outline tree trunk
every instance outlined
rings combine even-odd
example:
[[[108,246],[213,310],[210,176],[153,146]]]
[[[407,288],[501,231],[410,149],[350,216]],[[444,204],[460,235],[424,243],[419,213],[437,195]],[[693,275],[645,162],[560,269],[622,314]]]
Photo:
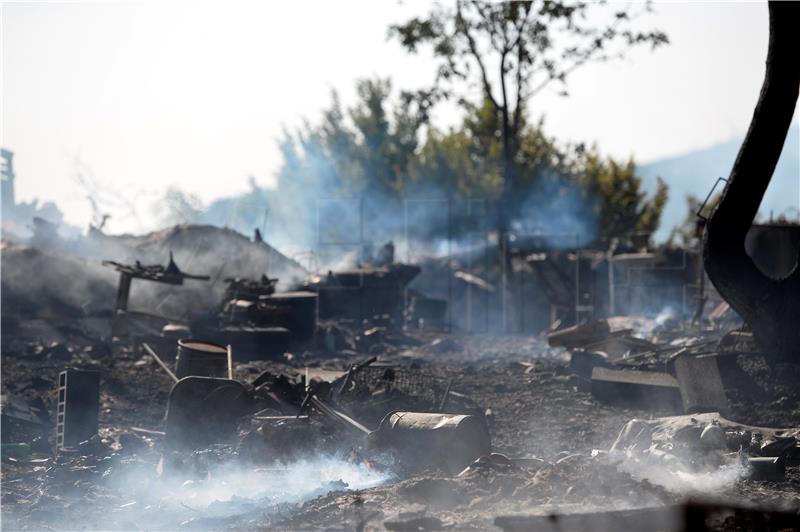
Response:
[[[509,314],[513,312],[513,308],[509,305],[510,295],[509,281],[513,276],[512,260],[510,250],[510,226],[513,214],[511,208],[512,192],[514,184],[514,140],[510,118],[510,114],[505,82],[505,54],[501,60],[500,77],[502,92],[502,105],[501,109],[502,125],[503,159],[503,187],[498,214],[498,242],[502,271],[502,324],[503,332],[509,332]]]
[[[704,265],[711,281],[722,296],[741,316],[752,329],[756,339],[765,354],[776,360],[800,361],[800,267],[796,266],[788,277],[778,280],[769,278],[760,271],[744,250],[745,237],[756,215],[777,163],[793,116],[800,86],[800,63],[795,52],[800,49],[800,33],[796,30],[800,18],[800,2],[769,2],[769,23],[770,33],[765,78],[749,129],[735,162],[720,202],[708,222],[704,245]]]

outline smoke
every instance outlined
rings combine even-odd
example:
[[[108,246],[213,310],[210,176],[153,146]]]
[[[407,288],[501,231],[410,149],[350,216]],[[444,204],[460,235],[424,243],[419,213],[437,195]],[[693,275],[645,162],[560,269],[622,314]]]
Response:
[[[69,316],[77,317],[91,314],[113,305],[115,276],[113,272],[92,261],[51,251],[2,242],[2,305],[4,309],[10,309],[17,318]]]
[[[238,196],[216,200],[186,221],[226,227],[248,234],[258,227],[266,241],[288,255],[312,251],[316,254],[320,269],[338,263],[345,254],[360,254],[362,246],[379,246],[389,241],[395,243],[398,260],[416,260],[428,256],[440,256],[455,247],[474,244],[477,239],[487,241],[503,220],[511,224],[510,229],[522,238],[535,236],[551,249],[571,249],[593,242],[598,235],[596,210],[583,189],[555,171],[543,171],[541,176],[524,176],[533,185],[508,202],[499,201],[496,196],[471,197],[438,176],[417,176],[414,180],[402,183],[402,195],[365,175],[345,149],[326,145],[323,140],[310,135],[290,138],[283,144],[284,164],[275,187],[264,187],[251,180],[251,190]]]
[[[584,191],[578,186],[565,186],[565,180],[558,177],[547,175],[538,180],[521,204],[514,226],[521,234],[541,239],[549,248],[558,250],[573,249],[585,246],[594,241],[598,235],[598,219],[592,203],[588,200]]]
[[[173,473],[159,477],[154,468],[137,461],[110,472],[106,479],[109,490],[117,499],[125,502],[115,511],[111,522],[106,521],[103,527],[124,528],[133,525],[138,529],[174,529],[192,524],[200,528],[218,528],[229,522],[253,516],[262,519],[280,513],[286,506],[306,501],[333,491],[365,489],[383,484],[392,478],[389,474],[370,469],[365,463],[354,463],[335,456],[319,456],[287,463],[276,462],[268,467],[248,467],[237,461],[218,463],[201,478],[188,474]],[[91,528],[93,523],[84,523]]]
[[[660,486],[673,493],[685,495],[697,494],[704,495],[726,491],[732,487],[735,483],[748,475],[748,468],[740,461],[734,459],[720,465],[693,466],[669,454],[666,462],[662,453],[650,453],[636,456],[620,455],[619,470],[629,473],[634,478],[640,480],[646,480],[651,483]]]
[[[228,226],[245,233],[262,226],[264,239],[289,255],[312,250],[318,255],[321,268],[336,263],[346,254],[359,254],[363,246],[379,246],[389,241],[395,244],[399,259],[411,260],[429,256],[441,256],[455,248],[474,246],[476,241],[488,242],[492,233],[497,230],[501,205],[491,198],[463,198],[432,185],[417,185],[400,199],[373,190],[349,197],[342,194],[322,195],[312,186],[304,187],[304,191],[254,188],[251,192],[238,198],[231,198],[212,203],[196,220],[219,226]],[[511,223],[511,230],[522,238],[536,238],[551,249],[574,249],[594,241],[597,235],[596,220],[581,191],[561,186],[546,179],[542,184],[529,192]],[[236,212],[235,218],[226,217],[226,212]]]
[[[2,252],[2,306],[13,310],[18,318],[50,318],[53,324],[65,319],[95,317],[109,319],[115,304],[119,274],[112,268],[102,266],[102,260],[112,260],[123,264],[166,265],[172,252],[176,263],[184,273],[210,276],[209,281],[189,280],[178,286],[139,280],[132,282],[128,309],[164,316],[166,320],[187,320],[193,315],[218,308],[226,286],[225,279],[233,277],[258,278],[263,274],[279,279],[278,290],[286,290],[306,276],[306,271],[298,264],[265,243],[255,242],[237,232],[210,226],[176,226],[171,228],[141,236],[111,236],[95,232],[77,239],[54,238],[35,247],[4,242]],[[146,324],[149,329],[160,326],[157,321]]]
[[[670,321],[676,319],[677,315],[676,311],[670,306],[665,306],[657,315],[654,320],[654,327],[662,327]]]

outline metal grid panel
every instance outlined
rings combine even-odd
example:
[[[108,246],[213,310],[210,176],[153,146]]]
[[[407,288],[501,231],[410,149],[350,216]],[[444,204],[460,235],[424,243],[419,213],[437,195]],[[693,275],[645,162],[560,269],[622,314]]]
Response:
[[[442,379],[430,375],[420,371],[403,368],[375,366],[369,366],[359,371],[353,376],[351,388],[344,393],[352,397],[367,396],[377,389],[392,391],[428,400],[436,405],[440,401],[446,387],[446,382]]]

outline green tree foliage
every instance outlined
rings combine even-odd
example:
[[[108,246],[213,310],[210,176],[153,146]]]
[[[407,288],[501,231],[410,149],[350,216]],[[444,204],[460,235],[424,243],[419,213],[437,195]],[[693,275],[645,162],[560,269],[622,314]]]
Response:
[[[632,160],[623,163],[601,156],[597,149],[586,150],[581,146],[563,145],[545,134],[543,122],[524,124],[519,136],[519,146],[513,162],[517,183],[514,196],[504,198],[502,120],[487,98],[481,106],[466,105],[462,123],[446,131],[427,126],[427,112],[432,98],[431,94],[402,95],[393,100],[389,81],[370,80],[357,83],[357,101],[350,109],[343,109],[336,94],[317,125],[306,124],[300,132],[287,133],[283,143],[284,163],[279,175],[279,202],[271,206],[271,218],[292,219],[302,215],[315,219],[313,198],[348,197],[368,197],[373,204],[375,217],[389,219],[391,211],[400,209],[402,198],[432,195],[454,199],[486,199],[504,209],[522,230],[531,230],[527,222],[551,231],[556,222],[545,215],[556,213],[562,218],[579,218],[588,241],[603,246],[612,237],[628,238],[636,232],[654,232],[666,199],[666,187],[662,182],[653,198],[646,198]],[[283,231],[297,230],[288,222]],[[458,237],[459,226],[449,232]]]
[[[319,201],[334,198],[371,198],[365,206],[398,210],[399,201],[408,190],[412,166],[416,160],[423,128],[428,122],[430,109],[438,97],[435,91],[401,92],[395,97],[389,80],[367,79],[356,82],[357,101],[351,108],[344,109],[337,94],[333,92],[331,105],[323,111],[321,120],[315,124],[307,123],[296,131],[286,131],[280,145],[284,161],[278,173],[278,189],[270,206],[270,217],[274,222],[273,229],[284,235],[296,235],[296,240],[309,241],[308,231],[297,226],[319,219]],[[364,212],[362,216],[370,221],[382,212]]]
[[[429,110],[435,100],[434,92],[401,92],[398,104],[390,109],[391,82],[387,79],[369,79],[356,82],[357,102],[351,109],[343,110],[337,94],[333,93],[331,106],[323,112],[321,123],[317,126],[306,124],[302,130],[285,133],[281,148],[285,162],[279,173],[281,185],[300,182],[305,186],[312,184],[305,180],[311,173],[316,175],[315,188],[325,193],[347,192],[356,193],[370,192],[383,194],[387,197],[397,196],[404,188],[408,175],[408,167],[416,156],[421,128],[427,123]]]
[[[573,172],[577,182],[581,185],[589,207],[597,223],[598,231],[597,237],[599,242],[608,242],[613,238],[633,239],[638,235],[650,236],[658,227],[661,214],[668,198],[668,187],[659,177],[656,193],[649,199],[642,190],[642,182],[635,172],[635,164],[632,158],[623,163],[601,156],[594,148],[581,156]]]
[[[445,132],[432,128],[422,146],[415,169],[419,179],[431,179],[446,189],[453,190],[466,197],[486,197],[494,202],[505,201],[504,207],[514,216],[519,215],[519,200],[531,192],[539,179],[550,177],[566,178],[570,171],[570,162],[566,154],[572,150],[562,149],[555,140],[546,136],[543,131],[543,121],[531,126],[525,124],[519,138],[519,147],[513,163],[518,180],[518,197],[503,200],[504,184],[504,158],[500,116],[486,98],[481,106],[465,105],[465,114],[460,125]]]
[[[654,200],[645,200],[632,162],[622,165],[575,147],[561,146],[543,134],[541,124],[530,125],[527,114],[533,97],[554,84],[566,95],[567,76],[584,65],[620,57],[631,47],[645,44],[654,48],[669,41],[661,31],[637,31],[632,28],[633,19],[650,9],[648,3],[607,11],[607,24],[596,24],[598,18],[588,16],[598,5],[581,2],[541,1],[484,2],[477,0],[457,0],[447,5],[436,4],[427,15],[390,27],[389,34],[411,53],[429,45],[438,62],[437,81],[430,90],[404,94],[392,105],[389,81],[367,80],[357,84],[358,101],[351,109],[343,110],[336,96],[319,124],[286,134],[282,146],[285,161],[279,176],[279,198],[292,198],[273,207],[276,213],[313,218],[312,206],[300,199],[311,191],[322,197],[340,194],[381,198],[387,207],[368,218],[392,218],[386,214],[404,196],[436,189],[446,196],[478,197],[492,200],[498,235],[506,235],[514,221],[531,220],[531,215],[557,214],[563,224],[580,217],[586,233],[591,226],[594,239],[604,240],[609,234],[630,233],[655,227],[667,192],[662,184]],[[465,112],[462,123],[448,131],[427,128],[430,108],[440,97],[457,98]]]
[[[627,7],[610,13],[607,24],[598,26],[588,23],[597,19],[586,16],[597,4],[546,0],[531,1],[487,2],[480,0],[456,0],[452,8],[437,4],[427,16],[413,18],[401,24],[391,26],[389,31],[410,53],[416,53],[422,46],[429,45],[439,62],[437,84],[444,94],[465,100],[470,91],[470,83],[476,84],[490,115],[498,124],[483,122],[487,126],[499,127],[502,155],[502,183],[503,199],[509,201],[518,196],[517,181],[522,178],[521,187],[525,188],[524,177],[517,174],[519,152],[524,151],[525,111],[533,97],[554,83],[560,85],[562,94],[566,94],[566,82],[569,75],[584,65],[620,57],[631,47],[644,44],[654,48],[668,42],[667,36],[661,31],[635,31],[631,26],[632,19],[650,8],[648,3],[635,12]],[[500,228],[501,233],[514,213],[501,208]]]

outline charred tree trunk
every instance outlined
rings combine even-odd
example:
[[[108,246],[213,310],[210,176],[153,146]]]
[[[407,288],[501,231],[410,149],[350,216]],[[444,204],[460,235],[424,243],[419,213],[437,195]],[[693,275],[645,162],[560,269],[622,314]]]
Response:
[[[800,33],[796,30],[800,17],[800,2],[769,2],[769,23],[770,33],[765,76],[760,95],[748,132],[738,154],[720,202],[708,222],[704,246],[704,265],[711,281],[722,296],[753,330],[756,340],[767,355],[775,360],[800,361],[800,266],[796,266],[785,279],[772,279],[761,272],[747,254],[744,245],[745,237],[756,215],[779,158],[794,111],[800,87],[800,62],[796,54],[800,47]]]

